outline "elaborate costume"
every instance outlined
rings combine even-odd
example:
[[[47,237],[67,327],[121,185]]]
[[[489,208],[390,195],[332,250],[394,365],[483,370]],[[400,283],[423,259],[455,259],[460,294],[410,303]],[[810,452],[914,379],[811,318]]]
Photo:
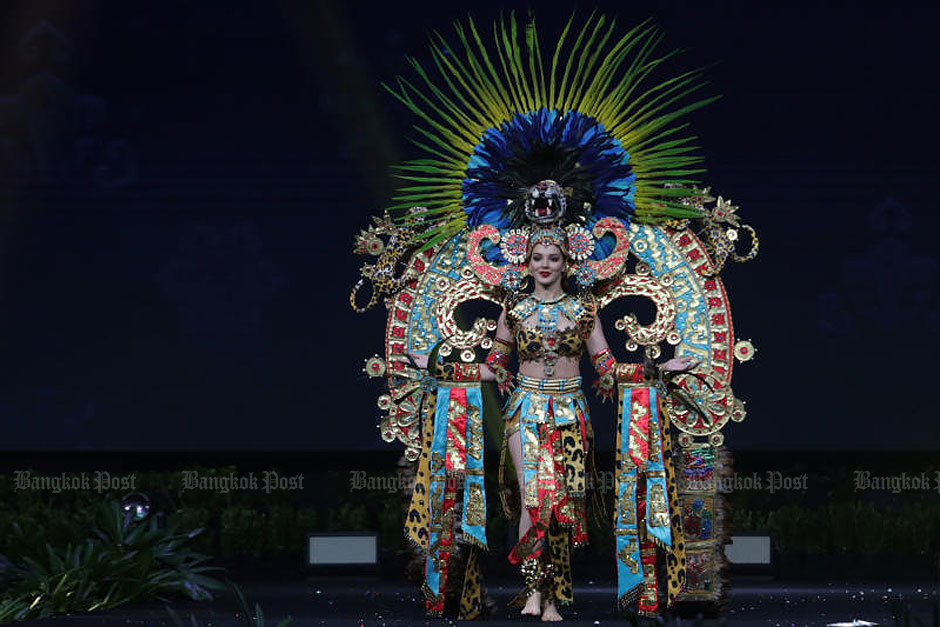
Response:
[[[533,524],[509,556],[527,576],[521,599],[536,589],[560,602],[572,600],[567,546],[586,540],[584,517],[591,429],[579,378],[554,378],[558,358],[581,356],[599,310],[626,296],[646,297],[657,307],[654,321],[645,327],[628,313],[614,327],[627,333],[626,350],[644,348],[647,361],[659,357],[663,341],[702,364],[692,373],[670,377],[669,391],[651,366],[616,362],[608,350],[592,355],[599,394],[619,400],[614,525],[620,601],[638,600],[642,613],[658,612],[657,547],[665,554],[669,605],[689,594],[713,600],[720,596],[721,536],[716,533],[688,545],[686,518],[695,515],[684,500],[688,455],[674,454],[673,427],[679,448],[703,459],[719,460],[723,424],[744,418],[743,404],[730,393],[732,355],[745,362],[755,351],[749,342],[735,342],[725,290],[717,274],[728,255],[741,262],[756,254],[756,238],[746,256],[733,251],[739,231],[754,231],[738,224],[733,205],[696,186],[700,160],[676,119],[713,99],[685,100],[703,84],[698,72],[688,72],[646,87],[642,81],[672,55],[654,56],[657,32],[644,24],[620,36],[614,24],[597,15],[575,30],[569,20],[550,58],[541,52],[533,20],[520,26],[513,17],[495,24],[491,46],[471,22],[457,26],[457,46],[436,35],[430,51],[440,77],[434,81],[419,63],[412,61],[422,89],[402,77],[391,92],[423,121],[417,143],[427,155],[398,167],[405,183],[390,210],[359,236],[355,251],[379,257],[365,266],[349,300],[360,311],[383,300],[389,309],[385,355],[366,360],[366,373],[387,378],[389,392],[380,396],[382,438],[405,443],[407,459],[417,461],[417,480],[405,533],[426,555],[424,585],[429,613],[443,613],[448,594],[460,596],[459,614],[466,619],[480,613],[480,582],[475,550],[486,547],[486,505],[480,347],[503,392],[514,386],[507,367],[513,341],[490,337],[497,323],[481,318],[464,329],[454,320],[457,306],[473,299],[502,305],[521,360],[540,362],[543,377],[521,376],[505,408],[506,429],[521,432],[524,484],[522,499]],[[563,249],[577,296],[565,295],[556,302],[541,301],[525,292],[528,256],[538,243]],[[431,380],[415,368],[408,354],[430,354]],[[454,557],[460,544],[470,547],[462,577],[455,576]],[[686,564],[691,562],[711,570],[695,573],[701,589],[689,590]],[[355,298],[368,279],[373,291],[367,306],[359,307]],[[717,493],[709,501],[713,514],[721,510]]]
[[[590,470],[587,453],[593,437],[585,399],[581,389],[581,378],[547,379],[520,377],[520,383],[506,407],[507,427],[506,439],[517,429],[521,435],[524,482],[521,500],[532,525],[508,555],[510,562],[520,566],[525,579],[525,586],[512,604],[522,605],[531,593],[538,591],[547,599],[566,604],[573,600],[569,555],[569,548],[587,543],[586,497]]]
[[[593,468],[588,455],[593,437],[586,400],[581,388],[581,377],[563,378],[539,378],[520,375],[518,385],[504,408],[505,426],[503,462],[506,458],[506,444],[515,433],[519,435],[522,482],[520,498],[524,516],[528,516],[531,525],[511,551],[509,561],[520,566],[525,578],[525,587],[513,603],[522,605],[530,594],[537,591],[554,602],[567,603],[573,601],[569,548],[587,543],[586,495]],[[552,377],[559,357],[581,358],[586,340],[593,330],[595,311],[570,295],[565,294],[557,299],[547,302],[531,294],[506,312],[506,319],[518,347],[519,361],[540,361],[544,377]],[[562,317],[573,326],[558,328]],[[532,317],[539,321],[535,327],[526,324]],[[514,511],[503,502],[509,519]]]

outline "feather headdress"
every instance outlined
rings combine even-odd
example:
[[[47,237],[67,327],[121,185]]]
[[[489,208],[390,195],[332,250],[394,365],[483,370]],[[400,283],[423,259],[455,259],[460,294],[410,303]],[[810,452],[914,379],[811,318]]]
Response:
[[[418,79],[399,78],[389,90],[421,120],[414,141],[427,155],[397,166],[397,176],[404,181],[390,208],[394,221],[414,227],[413,242],[428,248],[464,230],[488,224],[503,232],[521,224],[527,189],[548,178],[565,189],[569,210],[563,222],[582,224],[589,229],[603,218],[613,218],[626,225],[632,220],[653,224],[674,218],[698,217],[697,209],[681,201],[691,195],[703,169],[681,116],[718,98],[695,98],[705,83],[698,69],[650,84],[650,76],[677,52],[656,53],[662,35],[646,22],[620,35],[615,21],[593,14],[578,29],[570,18],[549,57],[543,56],[533,17],[521,25],[512,14],[494,23],[491,42],[484,39],[473,20],[455,24],[456,46],[435,32],[429,48],[437,77],[415,59],[409,59]],[[594,255],[602,257],[605,252],[601,246]]]

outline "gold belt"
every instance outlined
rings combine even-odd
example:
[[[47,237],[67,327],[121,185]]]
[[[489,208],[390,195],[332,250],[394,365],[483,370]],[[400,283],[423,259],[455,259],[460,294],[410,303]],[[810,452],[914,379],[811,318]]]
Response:
[[[581,391],[582,377],[577,377],[558,379],[547,379],[518,375],[518,387],[526,390],[553,393],[567,393]]]

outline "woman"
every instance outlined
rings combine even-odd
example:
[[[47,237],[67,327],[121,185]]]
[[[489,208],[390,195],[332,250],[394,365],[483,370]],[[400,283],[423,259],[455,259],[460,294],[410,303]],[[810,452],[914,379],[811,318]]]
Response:
[[[619,413],[616,534],[619,602],[627,604],[640,589],[639,611],[656,610],[655,546],[671,545],[676,504],[668,505],[667,483],[656,390],[644,381],[643,365],[615,363],[598,320],[594,293],[606,300],[620,297],[607,291],[627,274],[628,261],[641,258],[643,240],[633,247],[635,228],[704,219],[701,158],[680,117],[715,100],[697,95],[706,82],[696,70],[649,81],[675,52],[656,52],[662,35],[645,23],[622,33],[618,21],[595,13],[580,25],[572,18],[547,49],[540,46],[534,16],[521,23],[511,16],[494,23],[492,41],[471,21],[455,25],[456,40],[435,36],[429,51],[440,76],[413,62],[419,81],[402,77],[390,91],[420,119],[416,143],[424,153],[398,168],[402,184],[388,213],[359,235],[356,250],[382,256],[361,270],[375,290],[370,306],[384,300],[390,309],[386,362],[372,360],[375,373],[392,366],[382,437],[404,441],[413,454],[418,446],[415,424],[423,424],[419,472],[426,480],[415,488],[409,538],[426,551],[425,594],[431,615],[442,613],[454,543],[458,502],[464,504],[459,530],[472,541],[484,543],[485,498],[481,467],[467,468],[467,458],[482,466],[481,445],[470,455],[467,443],[482,444],[480,380],[495,380],[504,393],[512,386],[507,366],[511,351],[519,349],[519,385],[505,406],[507,445],[516,468],[521,495],[520,540],[509,557],[527,577],[519,599],[523,613],[558,621],[557,604],[571,600],[568,547],[585,541],[585,465],[592,435],[579,375],[579,357],[587,351],[600,377],[598,393],[611,396],[623,382]],[[440,322],[452,323],[453,311],[442,306],[440,285],[465,280],[488,293],[507,295],[487,364],[433,363],[435,405],[419,401],[418,383],[400,377],[402,351],[450,340]],[[421,279],[422,292],[405,293],[408,283],[428,275],[434,263],[442,281]],[[578,285],[578,297],[564,292],[562,276],[571,273]],[[672,359],[661,370],[688,370],[698,362]],[[530,295],[518,292],[525,272],[535,281]],[[421,342],[414,342],[415,319],[422,321]],[[412,356],[417,365],[428,367],[428,357]],[[462,478],[464,497],[453,487]],[[471,348],[461,345],[461,361]],[[405,265],[409,251],[420,251]]]
[[[600,375],[611,373],[620,381],[639,381],[644,377],[642,364],[617,364],[613,359],[590,296],[580,299],[565,292],[563,282],[569,258],[564,230],[557,226],[535,228],[529,243],[527,269],[535,282],[532,293],[502,312],[498,321],[494,346],[480,372],[480,379],[506,383],[509,379],[506,367],[513,348],[519,347],[518,385],[506,405],[506,439],[520,491],[519,541],[510,554],[510,562],[520,565],[527,584],[512,604],[523,605],[521,614],[541,617],[543,621],[562,621],[557,605],[572,601],[569,548],[586,542],[586,460],[593,437],[585,399],[581,387],[579,359],[586,350]],[[698,364],[689,358],[669,360],[659,367],[664,371],[684,371]],[[412,355],[419,367],[427,368],[427,355]]]

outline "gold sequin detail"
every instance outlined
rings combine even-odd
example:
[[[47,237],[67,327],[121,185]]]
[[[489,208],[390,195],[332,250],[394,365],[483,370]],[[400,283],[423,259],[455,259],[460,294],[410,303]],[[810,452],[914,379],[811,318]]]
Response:
[[[657,527],[665,527],[670,524],[665,494],[661,484],[657,483],[652,486],[649,494],[648,511],[650,526]]]
[[[635,538],[631,538],[627,541],[627,545],[619,551],[617,555],[618,559],[625,564],[632,574],[638,574],[640,571],[640,566],[636,560],[633,557],[637,549],[637,541]]]
[[[484,443],[483,440],[484,436],[480,410],[476,405],[469,405],[467,408],[467,455],[477,460],[481,460]]]
[[[635,491],[635,481],[628,481],[626,484],[626,491],[619,500],[620,504],[619,513],[621,525],[636,526],[636,513],[634,501],[630,497]]]
[[[466,507],[467,524],[474,526],[480,526],[485,525],[485,504],[482,489],[480,485],[476,483],[469,484],[469,492]]]

